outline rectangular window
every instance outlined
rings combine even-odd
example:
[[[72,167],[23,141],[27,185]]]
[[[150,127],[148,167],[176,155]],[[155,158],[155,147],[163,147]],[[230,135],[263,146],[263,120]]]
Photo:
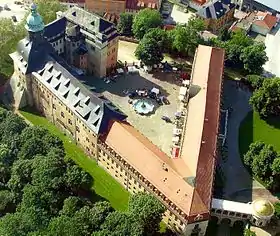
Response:
[[[53,109],[56,110],[56,107],[54,103],[53,105]]]
[[[77,133],[78,132],[80,132],[80,130],[78,126],[76,126]]]
[[[68,118],[68,122],[71,126],[72,125],[72,121],[69,119]]]
[[[65,117],[63,112],[61,112],[61,116],[64,118]]]

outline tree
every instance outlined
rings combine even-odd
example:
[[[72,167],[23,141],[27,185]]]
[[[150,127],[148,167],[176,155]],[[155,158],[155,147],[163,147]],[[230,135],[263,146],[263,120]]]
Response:
[[[103,229],[97,234],[92,234],[95,235],[104,235],[117,236],[121,235],[136,236],[142,236],[147,235],[143,228],[142,229],[141,223],[137,221],[137,219],[132,216],[126,214],[122,212],[115,211],[115,212],[110,213],[101,227]]]
[[[65,180],[66,186],[75,192],[82,189],[84,190],[89,189],[92,184],[92,177],[86,172],[76,165],[70,165],[72,166],[68,166],[67,169],[65,176]]]
[[[253,89],[259,89],[262,85],[265,79],[264,77],[258,75],[254,75],[255,74],[251,75],[248,75],[246,78],[246,80],[250,85]]]
[[[19,135],[26,126],[27,126],[23,119],[16,115],[10,112],[9,112],[6,118],[3,122],[0,123],[0,131],[1,129],[0,137],[0,141],[5,144],[10,141],[13,136]]]
[[[45,24],[47,24],[55,20],[56,18],[56,12],[66,10],[66,7],[61,4],[58,0],[47,0],[49,1],[41,0],[35,0],[35,4],[36,3],[38,7],[38,11],[42,18]]]
[[[134,15],[131,13],[125,12],[120,14],[120,18],[117,27],[118,32],[124,35],[131,36],[132,34],[132,27]]]
[[[245,155],[244,158],[244,162],[247,166],[251,168],[253,175],[259,178],[266,183],[267,187],[272,187],[275,182],[276,178],[273,178],[273,165],[274,161],[278,158],[278,153],[274,150],[273,146],[265,144],[262,142],[256,142],[251,144],[248,151]]]
[[[10,191],[6,190],[2,190],[1,192],[0,190],[0,217],[4,214],[5,214],[9,207],[10,208],[14,203],[14,196]]]
[[[276,202],[274,205],[275,213],[274,213],[278,220],[279,218],[280,220],[280,202]]]
[[[162,219],[162,214],[164,213],[165,209],[163,206],[154,196],[143,193],[137,193],[139,194],[131,195],[131,196],[129,200],[128,210],[131,215],[135,219],[143,226],[145,234],[148,235],[152,235],[156,233],[159,229],[159,224]]]
[[[257,157],[256,155],[252,163],[252,170],[255,176],[257,176],[263,180],[266,180],[272,176],[272,171],[271,167],[273,162],[276,157],[277,159],[277,153],[274,149],[272,145],[265,145],[261,151]]]
[[[201,40],[201,36],[200,34],[205,28],[204,22],[201,19],[194,18],[190,19],[187,25],[177,25],[175,29],[168,32],[172,41],[172,47],[180,53],[187,54],[188,56],[189,52],[194,52],[197,46]]]
[[[8,186],[17,196],[17,197],[21,196],[22,192],[22,190],[26,184],[31,182],[31,177],[33,160],[19,160],[15,161],[12,167],[11,176],[10,180],[8,182]]]
[[[228,31],[227,27],[223,26],[225,27],[222,27],[219,31],[218,35],[218,39],[222,41],[226,41],[230,39],[231,36],[229,30]]]
[[[13,71],[13,65],[12,60],[9,55],[11,53],[16,49],[16,46],[19,40],[23,38],[26,34],[26,31],[25,31],[22,23],[18,24],[17,25],[13,24],[12,20],[8,18],[1,18],[0,23],[0,36],[1,34],[0,43],[0,48],[1,52],[0,59],[0,74],[3,75],[8,78],[12,75]]]
[[[71,236],[79,236],[83,235],[82,232],[82,228],[81,223],[83,222],[77,222],[75,218],[64,215],[62,215],[58,217],[52,219],[48,227],[48,229],[46,235],[49,236],[66,236],[64,235]]]
[[[280,114],[280,105],[279,107],[280,101],[280,78],[275,78],[271,79],[265,79],[262,85],[259,89],[255,91],[250,99],[250,102],[254,109],[254,110],[258,112],[262,118],[267,118],[270,116],[275,116]]]
[[[82,202],[80,198],[79,197],[71,196],[67,198],[64,201],[63,207],[61,211],[60,210],[60,215],[64,215],[66,216],[73,217],[76,212],[82,207]]]
[[[136,57],[144,63],[145,65],[152,66],[159,63],[163,60],[163,55],[160,47],[155,39],[149,38],[143,38],[143,40],[141,40],[135,52]]]
[[[245,229],[244,232],[244,236],[257,236],[255,232],[254,232],[249,229]]]
[[[42,156],[38,156],[38,157],[34,159],[32,167],[33,167],[33,170],[31,175],[32,179],[32,184],[35,185],[40,186],[47,189],[57,190],[61,188],[64,182],[64,174],[66,171],[66,165],[62,157],[54,155],[53,152],[49,152],[46,157]]]
[[[248,71],[250,73],[260,74],[263,70],[262,67],[268,59],[266,55],[265,48],[265,44],[263,43],[256,43],[254,44],[244,48],[241,53],[240,58],[244,65],[244,69]]]
[[[245,155],[244,156],[244,163],[249,167],[251,167],[253,162],[254,158],[259,155],[259,154],[264,147],[265,145],[265,143],[261,141],[256,141],[258,142],[251,143],[249,147],[249,149]]]
[[[168,39],[168,36],[166,31],[160,28],[152,28],[154,29],[150,29],[145,35],[143,39],[154,39],[157,43],[161,50],[163,52],[170,47],[170,43]]]
[[[133,21],[132,30],[135,37],[140,40],[141,39],[143,38],[146,32],[152,28],[156,28],[161,26],[162,24],[162,19],[160,14],[158,11],[147,8],[146,9],[140,10],[135,16]]]
[[[99,202],[95,203],[93,207],[91,209],[89,206],[85,206],[78,211],[76,213],[74,217],[75,217],[76,221],[84,223],[83,224],[83,235],[89,235],[92,233],[90,232],[98,231],[101,229],[101,225],[105,222],[105,220],[109,214],[113,212],[113,208],[111,207],[109,203],[104,201],[105,202]]]
[[[226,41],[224,45],[224,46],[226,50],[226,59],[229,64],[236,67],[243,67],[243,65],[242,61],[240,57],[241,54],[244,49],[245,48],[254,44],[254,43],[253,39],[252,39],[245,34],[245,32],[240,30],[241,31],[239,31],[232,33],[230,40]]]

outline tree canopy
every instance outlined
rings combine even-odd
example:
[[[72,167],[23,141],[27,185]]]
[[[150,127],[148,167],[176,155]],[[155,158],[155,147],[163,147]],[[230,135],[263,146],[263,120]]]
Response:
[[[205,28],[205,26],[203,20],[197,18],[193,18],[189,20],[188,24],[184,25],[177,25],[175,29],[169,31],[169,36],[172,43],[172,48],[176,50],[180,53],[188,55],[189,52],[194,52],[199,43],[202,39],[200,34]]]
[[[133,21],[132,30],[135,37],[140,40],[140,38],[141,40],[144,36],[150,29],[160,27],[162,24],[162,19],[160,14],[159,11],[150,9],[151,8],[145,8],[147,9],[140,10],[135,16]]]
[[[268,59],[266,55],[264,43],[254,43],[254,44],[244,48],[241,53],[240,58],[243,63],[244,67],[244,69],[250,73],[261,74],[263,70],[262,67]]]
[[[264,143],[264,142],[259,141],[251,144],[248,151],[244,156],[244,162],[250,169],[253,175],[264,182],[268,188],[274,188],[278,187],[279,183],[279,175],[280,163],[279,154],[274,150],[273,146]]]
[[[135,54],[138,59],[142,61],[145,65],[152,66],[161,62],[162,61],[164,57],[163,56],[162,50],[160,46],[156,40],[152,38],[146,37],[144,37],[140,42],[136,49]]]
[[[132,236],[139,236],[153,235],[157,233],[164,209],[160,202],[150,195],[144,194],[134,195],[129,202],[129,209],[124,212],[115,211],[107,201],[95,201],[101,197],[95,195],[91,188],[93,179],[90,175],[65,156],[64,147],[61,140],[49,133],[46,129],[36,126],[29,126],[17,115],[0,108],[0,207],[0,235],[11,236],[38,236],[42,235],[51,236],[83,236],[100,235],[117,236],[121,235]]]
[[[265,79],[262,85],[259,89],[255,90],[250,100],[250,102],[255,110],[259,113],[262,118],[267,118],[271,116],[276,116],[280,114],[280,105],[279,107],[280,101],[280,78],[273,78],[269,79]]]
[[[120,14],[120,18],[117,27],[118,32],[122,34],[122,35],[131,36],[132,34],[132,27],[134,15],[131,13],[125,12]]]

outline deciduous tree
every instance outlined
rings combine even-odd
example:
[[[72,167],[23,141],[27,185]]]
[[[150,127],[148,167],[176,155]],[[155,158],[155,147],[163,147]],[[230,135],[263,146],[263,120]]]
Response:
[[[131,13],[125,12],[120,14],[120,18],[117,26],[118,32],[122,34],[127,36],[131,36],[132,34],[132,27],[134,15]]]
[[[163,54],[161,49],[158,43],[155,39],[150,38],[146,38],[144,37],[140,42],[135,52],[136,57],[144,63],[145,65],[152,66],[159,63],[163,60]]]
[[[244,69],[250,73],[259,74],[261,74],[263,70],[262,67],[268,59],[266,55],[264,43],[254,43],[254,44],[244,48],[241,53],[240,58],[243,63],[244,67]]]
[[[262,118],[267,118],[270,116],[275,116],[280,114],[280,105],[279,107],[280,101],[280,78],[275,78],[271,79],[266,79],[258,90],[254,91],[254,92],[250,100],[250,102],[253,106],[254,110],[255,110],[259,113]]]
[[[148,235],[152,235],[156,233],[159,229],[159,224],[162,219],[162,214],[164,213],[165,209],[163,206],[154,196],[142,193],[137,193],[139,194],[131,195],[131,196],[129,200],[129,206],[128,208],[129,212],[133,217],[135,219],[143,226],[145,234]]]
[[[143,38],[144,36],[150,29],[160,27],[162,24],[162,19],[160,14],[159,11],[154,10],[147,8],[146,9],[140,10],[135,16],[133,22],[132,28],[134,36],[139,40]]]

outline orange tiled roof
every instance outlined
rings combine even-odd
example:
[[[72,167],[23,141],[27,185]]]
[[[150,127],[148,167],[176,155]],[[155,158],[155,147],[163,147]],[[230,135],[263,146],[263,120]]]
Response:
[[[138,10],[142,8],[146,8],[157,9],[159,8],[159,0],[126,0],[126,9],[133,10]]]
[[[206,3],[208,1],[206,0],[193,0],[193,2],[198,3],[196,4],[202,5]]]
[[[275,16],[268,14],[270,13],[264,12],[259,11],[258,13],[257,11],[256,18],[253,23],[254,24],[258,25],[258,26],[267,28],[271,30],[276,23],[277,22],[277,18]]]
[[[194,129],[186,131],[185,141],[188,136],[196,140],[192,147],[188,147],[187,140],[183,145],[182,158],[176,159],[170,158],[128,123],[114,121],[111,126],[106,137],[104,139],[107,145],[113,149],[161,192],[181,209],[188,217],[189,222],[194,221],[198,214],[205,218],[209,216],[210,205],[212,194],[212,188],[215,163],[215,155],[217,138],[219,123],[219,116],[221,85],[223,72],[224,54],[224,50],[200,45],[197,50],[196,57],[193,68],[192,80],[194,84],[204,86],[197,95],[199,99],[191,98],[188,119],[194,117],[198,125],[192,123]],[[195,185],[191,185],[185,181],[185,178],[192,175],[196,177]],[[168,171],[164,171],[163,164],[168,167]]]

